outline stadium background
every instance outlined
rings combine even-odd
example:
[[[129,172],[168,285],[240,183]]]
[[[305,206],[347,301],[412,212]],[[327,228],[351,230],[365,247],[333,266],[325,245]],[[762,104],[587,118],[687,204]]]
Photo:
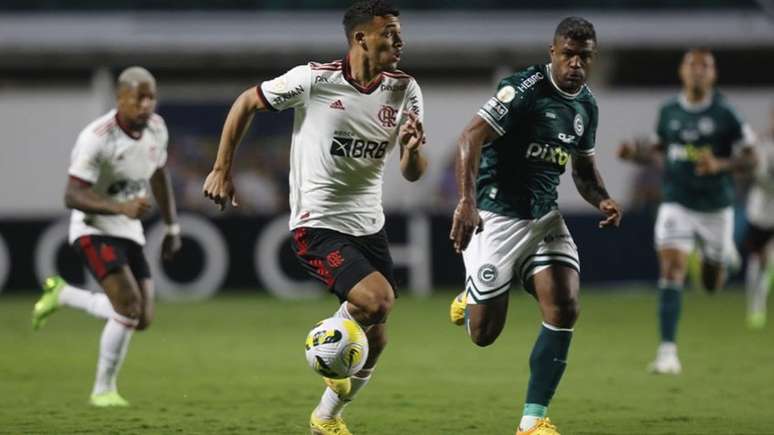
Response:
[[[35,415],[39,404],[81,400],[92,373],[96,327],[76,314],[61,314],[64,327],[33,338],[27,330],[27,313],[43,276],[58,272],[73,281],[97,289],[66,244],[67,215],[62,198],[70,152],[79,129],[113,106],[115,75],[126,66],[141,64],[157,75],[161,113],[170,129],[169,160],[184,233],[184,252],[168,266],[159,261],[157,217],[148,219],[148,252],[161,298],[174,301],[208,299],[194,304],[162,303],[155,329],[143,337],[125,369],[130,399],[181,401],[174,392],[202,390],[222,394],[221,400],[184,403],[206,416],[170,423],[188,433],[300,433],[318,391],[309,392],[312,374],[299,378],[303,363],[293,338],[302,336],[311,322],[333,310],[333,297],[321,309],[313,300],[281,301],[325,294],[317,284],[305,280],[289,249],[287,226],[287,159],[292,113],[259,114],[239,150],[235,175],[241,206],[221,214],[201,196],[202,181],[212,162],[228,107],[241,90],[310,60],[325,61],[339,58],[347,51],[340,18],[348,2],[341,0],[107,1],[85,0],[0,0],[0,252],[0,348],[13,350],[0,357],[0,391],[9,388],[0,408],[0,433],[71,432],[99,416],[77,407],[54,425]],[[395,341],[423,332],[433,335],[433,346],[411,339],[396,347],[382,369],[412,373],[400,385],[455,377],[417,362],[412,357],[449,359],[454,346],[465,346],[463,360],[473,365],[479,354],[464,341],[439,337],[448,298],[462,281],[461,261],[452,254],[447,236],[456,193],[450,164],[457,134],[494,89],[497,79],[524,66],[545,61],[552,33],[561,16],[582,15],[596,24],[600,50],[590,84],[601,108],[596,157],[610,192],[626,209],[621,229],[598,231],[598,215],[580,197],[565,173],[558,200],[581,252],[584,314],[572,365],[579,370],[564,384],[558,408],[570,433],[706,433],[725,424],[716,415],[732,414],[727,433],[774,433],[770,411],[774,396],[759,386],[772,384],[770,334],[751,336],[742,329],[744,303],[738,274],[729,291],[713,299],[693,293],[686,302],[685,340],[696,350],[683,356],[694,372],[674,384],[646,377],[643,369],[655,346],[655,257],[652,246],[652,225],[658,200],[659,174],[618,161],[613,153],[620,140],[651,134],[660,102],[678,91],[677,66],[685,47],[706,46],[715,51],[721,89],[759,135],[768,132],[774,94],[774,27],[771,2],[747,0],[563,0],[398,1],[406,46],[400,67],[417,78],[424,92],[430,170],[417,184],[402,181],[393,155],[385,174],[384,205],[400,283],[405,293],[429,297],[405,299],[395,313]],[[460,414],[467,422],[481,416],[477,430],[460,431],[448,421],[431,417],[461,403],[436,400],[455,396],[446,386],[417,393],[412,403],[419,415],[406,427],[376,412],[375,423],[356,413],[354,422],[372,433],[497,433],[494,428],[510,427],[514,412],[495,407],[482,416],[469,409]],[[505,344],[487,354],[494,361],[521,361],[517,379],[525,380],[527,355],[537,319],[534,305],[523,299],[514,306],[504,341],[520,343],[518,352]],[[131,433],[172,433],[158,424],[176,411],[173,403],[169,412],[147,409],[114,425]],[[71,355],[58,359],[59,369],[44,367],[50,348],[62,341],[89,349],[80,360]],[[49,386],[57,370],[74,370],[72,380],[50,388],[58,393],[43,397],[35,376],[47,372]],[[493,395],[513,396],[513,377],[480,379]],[[292,404],[263,391],[304,391],[298,417]],[[263,406],[264,413],[238,415],[242,401]],[[241,344],[258,336],[273,350],[266,353]],[[268,371],[271,386],[249,375]],[[584,432],[576,428],[599,425],[618,428]],[[599,411],[615,395],[623,405]],[[583,348],[607,349],[603,360]],[[282,325],[266,337],[264,323]],[[744,215],[738,212],[738,239],[743,233]],[[393,409],[387,400],[383,414]]]
[[[160,111],[170,128],[169,163],[180,208],[198,226],[183,225],[187,251],[165,270],[155,260],[162,295],[195,296],[225,288],[261,288],[287,295],[315,292],[297,280],[303,277],[290,255],[286,240],[275,240],[287,207],[287,159],[292,113],[260,115],[239,151],[235,178],[243,207],[221,215],[201,197],[201,183],[211,164],[227,109],[240,90],[309,60],[325,61],[342,57],[346,47],[340,24],[342,1],[259,1],[179,2],[4,1],[0,7],[0,111],[3,136],[0,193],[0,288],[7,292],[35,287],[41,277],[57,270],[78,282],[86,278],[63,243],[64,237],[62,194],[70,150],[80,128],[113,105],[113,84],[117,71],[131,64],[143,64],[159,77]],[[431,166],[426,177],[415,185],[404,182],[397,174],[397,159],[391,159],[385,178],[384,200],[389,233],[396,246],[402,286],[424,294],[434,287],[457,285],[462,275],[459,259],[452,255],[445,235],[456,194],[451,166],[456,137],[475,111],[490,94],[497,79],[523,66],[545,61],[553,28],[561,16],[581,13],[597,25],[599,54],[590,85],[600,104],[597,157],[611,194],[625,205],[626,218],[620,230],[605,233],[595,229],[595,212],[584,203],[567,174],[560,189],[560,205],[581,248],[584,282],[593,284],[627,281],[653,281],[656,272],[651,239],[653,210],[658,194],[658,174],[616,160],[614,149],[622,139],[651,134],[659,102],[678,90],[676,68],[683,48],[700,45],[716,50],[721,89],[758,132],[766,131],[773,92],[774,32],[770,19],[755,1],[586,1],[475,2],[395,2],[406,10],[401,17],[407,45],[401,67],[416,76],[424,91]]]

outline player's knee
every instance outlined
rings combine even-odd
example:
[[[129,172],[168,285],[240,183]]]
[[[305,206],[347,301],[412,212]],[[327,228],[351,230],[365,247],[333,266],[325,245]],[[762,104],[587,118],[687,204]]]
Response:
[[[139,300],[130,299],[128,300],[122,301],[115,305],[114,306],[115,311],[119,314],[128,318],[140,320],[142,316],[142,306]]]
[[[685,278],[686,274],[686,266],[683,262],[677,261],[663,261],[662,264],[661,278],[667,280],[671,282],[683,282]]]
[[[705,290],[710,293],[714,293],[721,289],[724,284],[724,280],[722,277],[712,276],[703,276],[702,279]]]
[[[551,307],[551,314],[550,318],[546,319],[551,324],[561,328],[569,328],[573,327],[579,316],[580,312],[580,305],[577,298],[570,298],[558,302]]]
[[[369,324],[376,324],[384,322],[389,314],[394,303],[394,297],[390,289],[390,292],[386,292],[375,295],[365,304],[361,308],[368,319]]]
[[[499,335],[499,333],[488,329],[482,328],[470,328],[470,337],[473,343],[480,347],[485,347],[490,345],[494,343]]]
[[[137,326],[136,325],[135,330],[139,331],[143,331],[148,329],[150,326],[152,322],[152,316],[145,314],[143,314],[139,319]]]
[[[473,343],[481,347],[485,347],[494,343],[502,330],[502,325],[497,322],[486,322],[476,321],[473,319],[468,326],[469,335]]]

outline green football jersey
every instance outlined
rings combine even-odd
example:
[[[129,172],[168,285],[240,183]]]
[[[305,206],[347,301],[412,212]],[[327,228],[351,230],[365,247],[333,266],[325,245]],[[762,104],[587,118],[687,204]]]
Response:
[[[665,158],[665,166],[663,184],[663,202],[677,202],[690,209],[698,211],[714,211],[732,205],[734,194],[734,182],[731,174],[727,172],[711,175],[700,176],[695,173],[695,163],[703,151],[711,150],[716,157],[727,158],[732,156],[735,145],[744,142],[744,128],[743,123],[735,111],[719,93],[715,93],[706,104],[691,106],[682,95],[671,98],[661,108],[657,123],[657,135],[664,148]]]
[[[504,79],[499,83],[497,93],[478,111],[478,115],[488,123],[500,136],[482,148],[479,175],[477,179],[477,208],[503,215],[526,219],[537,219],[557,207],[557,186],[572,155],[593,156],[598,116],[598,110],[594,97],[585,85],[575,95],[560,90],[551,76],[550,64],[531,66]]]

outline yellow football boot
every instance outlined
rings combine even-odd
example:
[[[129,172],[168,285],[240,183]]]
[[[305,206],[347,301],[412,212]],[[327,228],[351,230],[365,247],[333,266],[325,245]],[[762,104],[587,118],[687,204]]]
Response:
[[[453,324],[458,325],[463,325],[465,317],[465,312],[467,304],[467,295],[466,291],[463,291],[454,298],[450,306],[450,320]]]
[[[59,295],[66,284],[63,278],[59,276],[52,276],[45,280],[42,287],[43,293],[41,297],[34,306],[32,314],[32,324],[33,330],[38,330],[45,325],[47,318],[59,308]]]
[[[316,417],[313,411],[310,420],[310,431],[311,435],[352,435],[341,417],[337,417],[330,420],[326,420]]]
[[[517,429],[516,435],[560,435],[558,431],[556,426],[551,423],[549,418],[540,418],[533,427],[524,431],[520,431]]]
[[[96,394],[91,396],[89,401],[92,406],[99,407],[125,407],[129,406],[129,402],[122,397],[115,391],[111,391],[100,394]]]

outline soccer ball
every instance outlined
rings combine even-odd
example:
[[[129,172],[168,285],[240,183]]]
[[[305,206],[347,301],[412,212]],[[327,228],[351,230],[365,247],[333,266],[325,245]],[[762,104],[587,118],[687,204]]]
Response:
[[[335,379],[341,379],[346,378],[360,371],[365,364],[368,354],[368,341],[362,328],[354,321],[341,318],[328,318],[317,323],[308,334],[305,343],[306,358],[310,367],[322,376]]]

